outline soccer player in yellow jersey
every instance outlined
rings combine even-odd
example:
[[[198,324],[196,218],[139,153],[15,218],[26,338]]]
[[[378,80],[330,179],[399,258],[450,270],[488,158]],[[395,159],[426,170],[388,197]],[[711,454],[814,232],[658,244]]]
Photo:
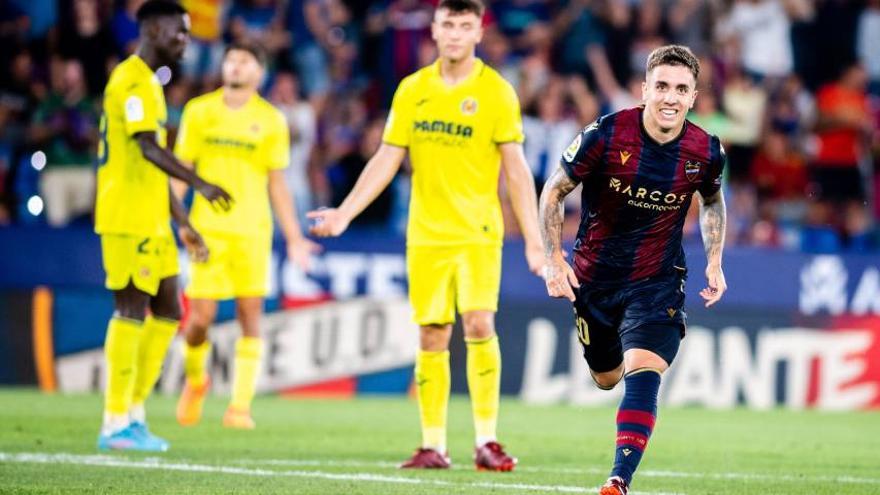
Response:
[[[188,40],[188,17],[180,5],[168,0],[149,0],[136,11],[141,38],[137,52],[114,68],[105,89],[98,155],[96,218],[95,231],[100,234],[107,289],[114,291],[115,311],[109,323],[104,347],[107,369],[104,420],[98,442],[99,449],[166,451],[169,444],[147,430],[144,403],[158,378],[167,348],[177,329],[180,317],[177,284],[177,249],[170,226],[171,214],[178,220],[182,240],[201,257],[208,255],[200,237],[189,225],[183,207],[169,195],[169,175],[190,183],[206,200],[227,209],[232,198],[223,189],[205,181],[181,164],[165,147],[166,106],[158,74],[180,58]]]
[[[223,420],[224,427],[254,429],[250,408],[255,390],[262,350],[259,327],[267,285],[273,228],[270,202],[287,242],[288,258],[306,268],[310,253],[319,247],[302,235],[283,171],[289,160],[289,130],[284,115],[256,93],[264,74],[266,54],[257,43],[243,41],[228,45],[222,64],[223,88],[191,100],[184,109],[175,152],[184,162],[193,164],[199,174],[227,188],[236,197],[236,205],[228,212],[216,212],[201,198],[196,197],[190,217],[192,224],[203,233],[211,255],[208,261],[193,263],[186,293],[191,302],[191,314],[187,322],[184,352],[186,383],[177,407],[177,419],[181,425],[194,425],[201,419],[203,401],[210,383],[205,368],[210,348],[207,333],[216,316],[218,300],[235,298],[243,336],[236,342],[232,398]],[[184,186],[175,192],[182,195],[186,190]]]
[[[501,166],[505,170],[513,208],[525,237],[527,262],[533,273],[540,273],[543,258],[537,223],[537,203],[533,181],[522,151],[523,136],[519,104],[513,88],[499,74],[475,57],[475,47],[482,37],[481,18],[485,7],[477,0],[441,0],[433,17],[432,32],[440,59],[403,80],[396,91],[380,148],[369,162],[349,195],[338,208],[310,212],[314,235],[337,236],[390,183],[408,150],[414,174],[407,233],[407,264],[410,298],[416,323],[420,326],[420,348],[416,360],[415,371],[422,430],[422,445],[402,468],[449,468],[450,462],[446,450],[446,414],[450,387],[449,346],[456,309],[462,316],[467,352],[467,372],[476,436],[475,464],[479,470],[510,471],[517,461],[506,453],[496,439],[501,360],[494,323],[501,273],[502,217],[497,188]]]

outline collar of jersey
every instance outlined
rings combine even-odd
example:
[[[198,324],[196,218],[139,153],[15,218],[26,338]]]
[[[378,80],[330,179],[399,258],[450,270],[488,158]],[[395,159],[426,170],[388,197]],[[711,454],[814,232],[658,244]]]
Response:
[[[466,78],[451,86],[444,81],[440,73],[440,66],[441,62],[439,57],[432,66],[432,74],[438,85],[449,91],[452,91],[464,86],[469,83],[479,75],[483,69],[484,65],[483,61],[479,57],[475,57],[475,62],[471,71]]]
[[[146,63],[143,59],[136,54],[131,54],[130,58],[137,68],[140,71],[156,79],[156,74]]]
[[[638,119],[640,130],[643,136],[652,143],[660,147],[667,147],[672,146],[678,142],[686,133],[689,123],[687,119],[685,119],[684,124],[678,135],[673,139],[665,143],[660,143],[651,136],[645,128],[643,118],[643,113],[645,109],[642,104],[638,107]]]

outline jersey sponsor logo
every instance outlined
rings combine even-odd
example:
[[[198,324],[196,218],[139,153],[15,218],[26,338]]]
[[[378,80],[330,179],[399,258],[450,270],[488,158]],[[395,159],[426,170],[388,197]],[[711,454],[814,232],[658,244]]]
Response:
[[[476,99],[470,97],[466,97],[461,103],[461,112],[465,115],[472,115],[476,113],[478,105]]]
[[[228,147],[250,151],[255,150],[257,146],[255,143],[237,140],[232,138],[214,137],[212,136],[205,139],[205,143],[213,146]]]
[[[627,151],[620,151],[620,155],[621,163],[622,165],[626,165],[626,163],[629,159],[631,156],[631,152]]]
[[[649,190],[643,187],[633,188],[632,185],[624,182],[620,178],[611,177],[609,183],[609,188],[617,193],[629,196],[631,198],[627,204],[631,206],[662,212],[678,210],[685,201],[689,194],[665,193],[659,190]]]
[[[581,145],[582,141],[582,135],[580,132],[565,150],[563,153],[563,158],[568,162],[572,162],[574,159]]]
[[[686,178],[692,183],[697,177],[702,167],[701,162],[688,160],[686,161],[684,166]]]
[[[138,122],[144,119],[145,115],[144,107],[142,99],[138,96],[132,95],[125,100],[124,107],[126,120],[130,122]]]
[[[473,134],[473,127],[468,125],[461,124],[454,122],[436,120],[432,121],[423,120],[414,122],[414,130],[420,132],[433,133],[437,133],[466,138],[470,138]]]

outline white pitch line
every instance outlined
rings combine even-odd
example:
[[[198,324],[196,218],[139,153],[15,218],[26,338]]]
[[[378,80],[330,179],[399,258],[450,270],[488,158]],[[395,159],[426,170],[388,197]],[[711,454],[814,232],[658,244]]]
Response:
[[[638,470],[638,477],[676,478],[727,480],[805,482],[820,482],[880,485],[880,478],[872,478],[848,476],[822,475],[806,475],[802,476],[792,475],[730,472],[718,473],[685,472],[664,470]],[[239,464],[248,464],[286,466],[347,467],[380,468],[395,468],[399,463],[384,461],[346,460],[271,459],[235,459],[228,462]],[[516,470],[522,472],[569,474],[606,474],[608,470],[594,467],[574,468],[547,466],[517,466]]]
[[[0,462],[36,464],[60,464],[145,469],[207,473],[214,473],[269,477],[291,477],[321,479],[337,481],[361,481],[396,484],[419,485],[428,485],[460,488],[486,488],[498,490],[513,490],[543,492],[582,493],[595,493],[597,489],[562,485],[542,485],[518,483],[477,482],[461,483],[441,480],[391,476],[372,473],[334,473],[319,471],[286,470],[282,471],[163,461],[157,458],[150,458],[142,460],[133,460],[122,457],[103,455],[52,454],[40,453],[8,453],[0,452]],[[673,493],[657,492],[635,492],[644,495],[682,495]]]

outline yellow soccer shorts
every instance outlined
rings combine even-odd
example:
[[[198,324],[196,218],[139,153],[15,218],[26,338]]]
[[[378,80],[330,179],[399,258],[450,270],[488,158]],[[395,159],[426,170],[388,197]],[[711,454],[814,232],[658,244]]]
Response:
[[[161,280],[179,274],[178,251],[174,238],[170,236],[148,238],[129,235],[113,234],[103,234],[101,240],[103,265],[106,273],[105,287],[114,291],[124,289],[131,280],[136,288],[152,296],[157,294]]]
[[[190,264],[189,281],[184,293],[191,299],[208,299],[217,300],[252,297],[265,297],[268,292],[268,280],[271,251],[271,238],[220,236],[207,234],[203,236],[209,251],[209,257],[206,262]]]
[[[501,272],[501,245],[461,245],[459,246],[408,246],[407,251],[407,270],[409,282],[409,295],[415,322],[420,325],[454,323],[456,309],[461,313],[478,310],[497,311]]]

